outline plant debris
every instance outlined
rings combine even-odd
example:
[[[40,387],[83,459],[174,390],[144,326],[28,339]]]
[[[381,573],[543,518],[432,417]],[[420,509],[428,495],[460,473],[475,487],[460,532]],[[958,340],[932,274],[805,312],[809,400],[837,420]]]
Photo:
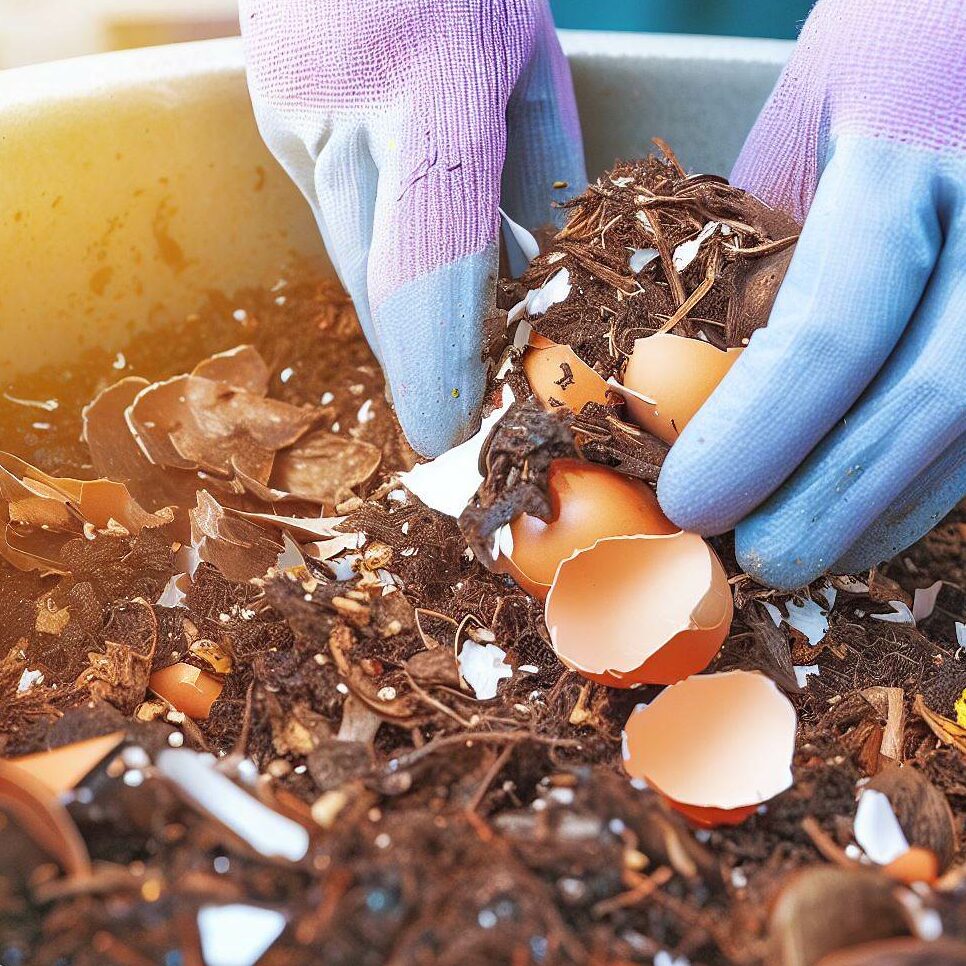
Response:
[[[668,150],[662,156],[618,166],[568,205],[569,220],[519,281],[501,281],[500,304],[514,325],[495,374],[484,430],[448,457],[418,467],[385,400],[382,377],[340,289],[307,273],[268,290],[213,297],[180,331],[145,335],[118,357],[95,350],[71,374],[46,372],[6,388],[0,423],[18,454],[0,457],[0,605],[0,962],[42,966],[447,963],[809,964],[871,942],[963,952],[966,727],[956,721],[966,677],[956,626],[966,622],[961,509],[900,557],[869,574],[830,578],[791,596],[759,586],[737,568],[729,536],[695,547],[720,566],[721,601],[735,619],[707,649],[711,675],[693,681],[750,680],[798,716],[792,760],[776,764],[769,787],[719,797],[699,790],[698,804],[750,810],[742,824],[697,827],[659,793],[625,772],[621,735],[636,705],[665,707],[674,690],[608,687],[574,672],[556,656],[543,605],[501,571],[515,520],[553,524],[556,461],[581,462],[633,492],[656,482],[669,443],[636,423],[616,390],[572,408],[532,394],[524,369],[525,354],[565,346],[601,379],[621,382],[636,343],[663,332],[724,354],[762,326],[797,237],[796,225],[714,175],[687,175]],[[698,756],[729,745],[728,707],[700,701],[673,721],[674,745]],[[871,857],[861,806],[887,801],[896,849]],[[591,613],[581,648],[606,650]],[[56,400],[37,430],[37,413],[16,399]],[[935,858],[935,877],[916,881],[922,858]],[[578,370],[558,364],[561,395]]]

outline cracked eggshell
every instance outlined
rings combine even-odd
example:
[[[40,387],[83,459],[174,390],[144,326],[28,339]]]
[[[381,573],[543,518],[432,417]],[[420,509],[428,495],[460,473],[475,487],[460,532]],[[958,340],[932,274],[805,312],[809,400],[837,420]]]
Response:
[[[645,484],[603,466],[575,459],[558,459],[551,464],[548,476],[548,495],[553,509],[550,523],[528,514],[520,514],[510,524],[511,541],[506,541],[503,557],[506,572],[533,596],[544,600],[560,564],[575,552],[589,547],[604,537],[644,534],[673,534],[679,531],[664,515],[652,490]]]
[[[697,535],[681,531],[670,535],[617,536],[601,539],[588,549],[580,550],[559,565],[546,601],[546,620],[553,649],[562,662],[589,679],[614,687],[630,687],[644,683],[671,684],[707,668],[729,632],[733,611],[732,593],[723,567],[711,548]]]
[[[739,824],[765,802],[789,788],[792,782],[791,767],[797,723],[794,707],[771,680],[758,672],[735,671],[693,676],[664,690],[650,704],[637,706],[624,728],[624,766],[630,777],[641,779],[664,796],[671,806],[699,825]]]
[[[71,791],[124,741],[124,732],[115,732],[24,756],[7,760],[7,764],[32,777],[56,796]]]
[[[551,412],[566,408],[577,414],[589,401],[607,405],[608,383],[596,372],[582,361],[568,345],[555,345],[551,343],[548,348],[527,348],[522,359],[522,367],[535,396],[543,408]]]
[[[628,412],[634,422],[669,444],[673,444],[693,416],[709,397],[743,350],[733,349],[722,351],[704,341],[662,333],[637,340],[624,372],[623,386],[627,391],[623,393]]]
[[[153,673],[149,680],[149,687],[177,710],[196,720],[202,720],[208,717],[212,706],[221,694],[223,687],[222,681],[204,671],[189,664],[180,662],[161,669]]]
[[[0,817],[8,834],[22,831],[57,862],[70,877],[85,878],[91,874],[91,862],[85,843],[67,809],[49,789],[30,772],[14,767],[10,761],[0,759]]]

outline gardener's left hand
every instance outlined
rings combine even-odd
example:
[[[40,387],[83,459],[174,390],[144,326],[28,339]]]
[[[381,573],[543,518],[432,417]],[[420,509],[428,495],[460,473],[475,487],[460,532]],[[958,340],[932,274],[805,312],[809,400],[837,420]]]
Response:
[[[746,571],[774,587],[802,587],[825,571],[856,572],[897,554],[931,528],[966,494],[966,61],[966,7],[958,0],[820,0],[809,19],[790,62],[743,150],[732,180],[806,222],[767,328],[756,333],[745,352],[669,453],[657,490],[664,509],[677,525],[709,535],[737,528],[737,557]]]

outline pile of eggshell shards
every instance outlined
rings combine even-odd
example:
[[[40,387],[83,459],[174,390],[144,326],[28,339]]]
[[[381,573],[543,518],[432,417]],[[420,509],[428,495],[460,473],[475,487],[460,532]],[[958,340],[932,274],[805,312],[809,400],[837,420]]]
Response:
[[[732,589],[726,571],[712,547],[699,536],[678,530],[663,513],[649,483],[606,465],[577,458],[550,459],[543,481],[549,513],[520,512],[492,531],[488,565],[543,601],[551,646],[561,662],[589,680],[615,688],[668,685],[650,704],[637,706],[624,732],[624,761],[628,773],[661,793],[673,806],[700,824],[738,823],[790,785],[796,725],[795,709],[774,683],[761,673],[742,671],[704,675],[728,635],[733,615]],[[426,506],[459,517],[484,482],[490,440],[502,429],[512,434],[520,406],[536,403],[555,418],[578,419],[584,412],[606,413],[660,455],[666,451],[729,371],[743,347],[713,344],[700,329],[688,329],[688,318],[724,271],[724,251],[737,248],[738,231],[726,222],[708,222],[671,249],[656,219],[639,216],[652,192],[640,186],[642,206],[617,212],[610,224],[630,222],[630,231],[615,245],[628,262],[618,275],[596,228],[591,243],[580,247],[574,218],[531,267],[525,281],[540,281],[507,311],[509,347],[498,370],[495,393],[499,403],[473,438],[435,460],[403,474],[402,481]],[[612,358],[595,370],[568,344],[555,342],[536,330],[549,311],[577,303],[570,318],[578,329],[597,307],[585,282],[589,276],[628,301],[647,293],[639,278],[650,268],[679,280],[700,255],[708,263],[701,285],[649,331],[640,330],[627,352],[616,347],[611,328]],[[759,232],[749,245],[787,261],[796,237],[786,224],[777,242]],[[538,245],[515,223],[509,229],[527,253],[537,255]],[[723,723],[709,731],[675,726],[700,718]],[[758,274],[758,325],[768,316]],[[772,299],[782,275],[772,267],[767,279]],[[734,328],[745,344],[751,331],[746,320]],[[633,188],[633,175],[628,175],[617,188]],[[472,545],[480,546],[479,533],[468,535]]]
[[[228,580],[243,582],[264,576],[272,567],[300,566],[308,559],[324,562],[358,547],[361,535],[338,530],[345,517],[325,517],[322,507],[333,507],[354,496],[353,489],[369,480],[381,465],[382,451],[371,443],[321,430],[319,408],[292,405],[269,396],[269,367],[253,346],[243,345],[203,360],[189,373],[158,382],[130,376],[103,390],[83,411],[83,435],[97,479],[87,480],[54,477],[10,453],[0,453],[0,506],[5,514],[0,532],[0,557],[20,571],[69,576],[71,543],[81,537],[93,542],[97,535],[128,537],[156,528],[173,541],[175,570],[156,604],[170,608],[180,605],[201,561],[211,564]],[[232,664],[225,653],[202,642],[191,653],[209,671],[183,660],[154,671],[149,686],[158,697],[194,719],[206,719]],[[49,599],[41,610],[37,629],[59,635],[68,621],[68,610]],[[96,694],[96,666],[79,683]]]

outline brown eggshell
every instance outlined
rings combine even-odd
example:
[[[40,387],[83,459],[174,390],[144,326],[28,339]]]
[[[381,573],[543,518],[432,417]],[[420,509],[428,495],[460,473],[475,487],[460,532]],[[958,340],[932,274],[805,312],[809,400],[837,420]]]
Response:
[[[522,367],[534,394],[544,408],[551,412],[566,407],[576,414],[590,401],[606,405],[608,388],[606,381],[578,357],[568,345],[551,345],[545,349],[528,348],[523,354]]]
[[[84,841],[64,805],[60,803],[48,787],[27,770],[15,767],[8,761],[0,760],[0,811],[10,815],[38,846],[55,859],[68,875],[80,878],[91,875],[90,858]]]
[[[793,706],[770,679],[757,672],[735,671],[691,677],[662,691],[649,705],[639,705],[629,718],[624,731],[624,762],[627,772],[661,793],[670,804],[700,825],[733,824],[751,814],[761,804],[788,788],[792,781],[791,767],[797,721]]]
[[[671,684],[706,668],[727,636],[733,613],[732,595],[724,569],[711,548],[696,534],[682,532],[660,536],[620,536],[602,539],[588,549],[581,550],[560,564],[546,602],[546,620],[554,650],[561,661],[591,680],[617,687],[629,687],[644,683]]]
[[[176,709],[196,720],[207,719],[213,704],[220,695],[223,688],[222,682],[206,672],[186,663],[178,663],[152,673],[148,686]]]
[[[559,345],[534,330],[531,330],[529,335],[527,344],[533,349],[537,350],[551,348]]]
[[[529,592],[541,599],[545,598],[560,563],[578,550],[587,548],[603,537],[643,534],[671,534],[679,531],[664,515],[653,492],[647,485],[603,466],[573,459],[560,459],[552,462],[548,476],[548,492],[553,514],[550,523],[524,513],[510,523],[513,546],[507,570]]]
[[[125,737],[122,731],[77,742],[50,750],[7,760],[7,764],[26,774],[42,784],[53,794],[58,795],[71,791],[121,743]]]
[[[908,850],[883,868],[884,873],[897,881],[907,884],[917,882],[934,883],[938,877],[940,870],[939,860],[935,853],[925,847],[911,846]]]
[[[623,393],[628,412],[633,421],[669,444],[673,444],[689,421],[709,397],[740,355],[741,349],[722,351],[703,341],[662,333],[635,341],[634,349],[624,372],[623,385],[627,391]]]

